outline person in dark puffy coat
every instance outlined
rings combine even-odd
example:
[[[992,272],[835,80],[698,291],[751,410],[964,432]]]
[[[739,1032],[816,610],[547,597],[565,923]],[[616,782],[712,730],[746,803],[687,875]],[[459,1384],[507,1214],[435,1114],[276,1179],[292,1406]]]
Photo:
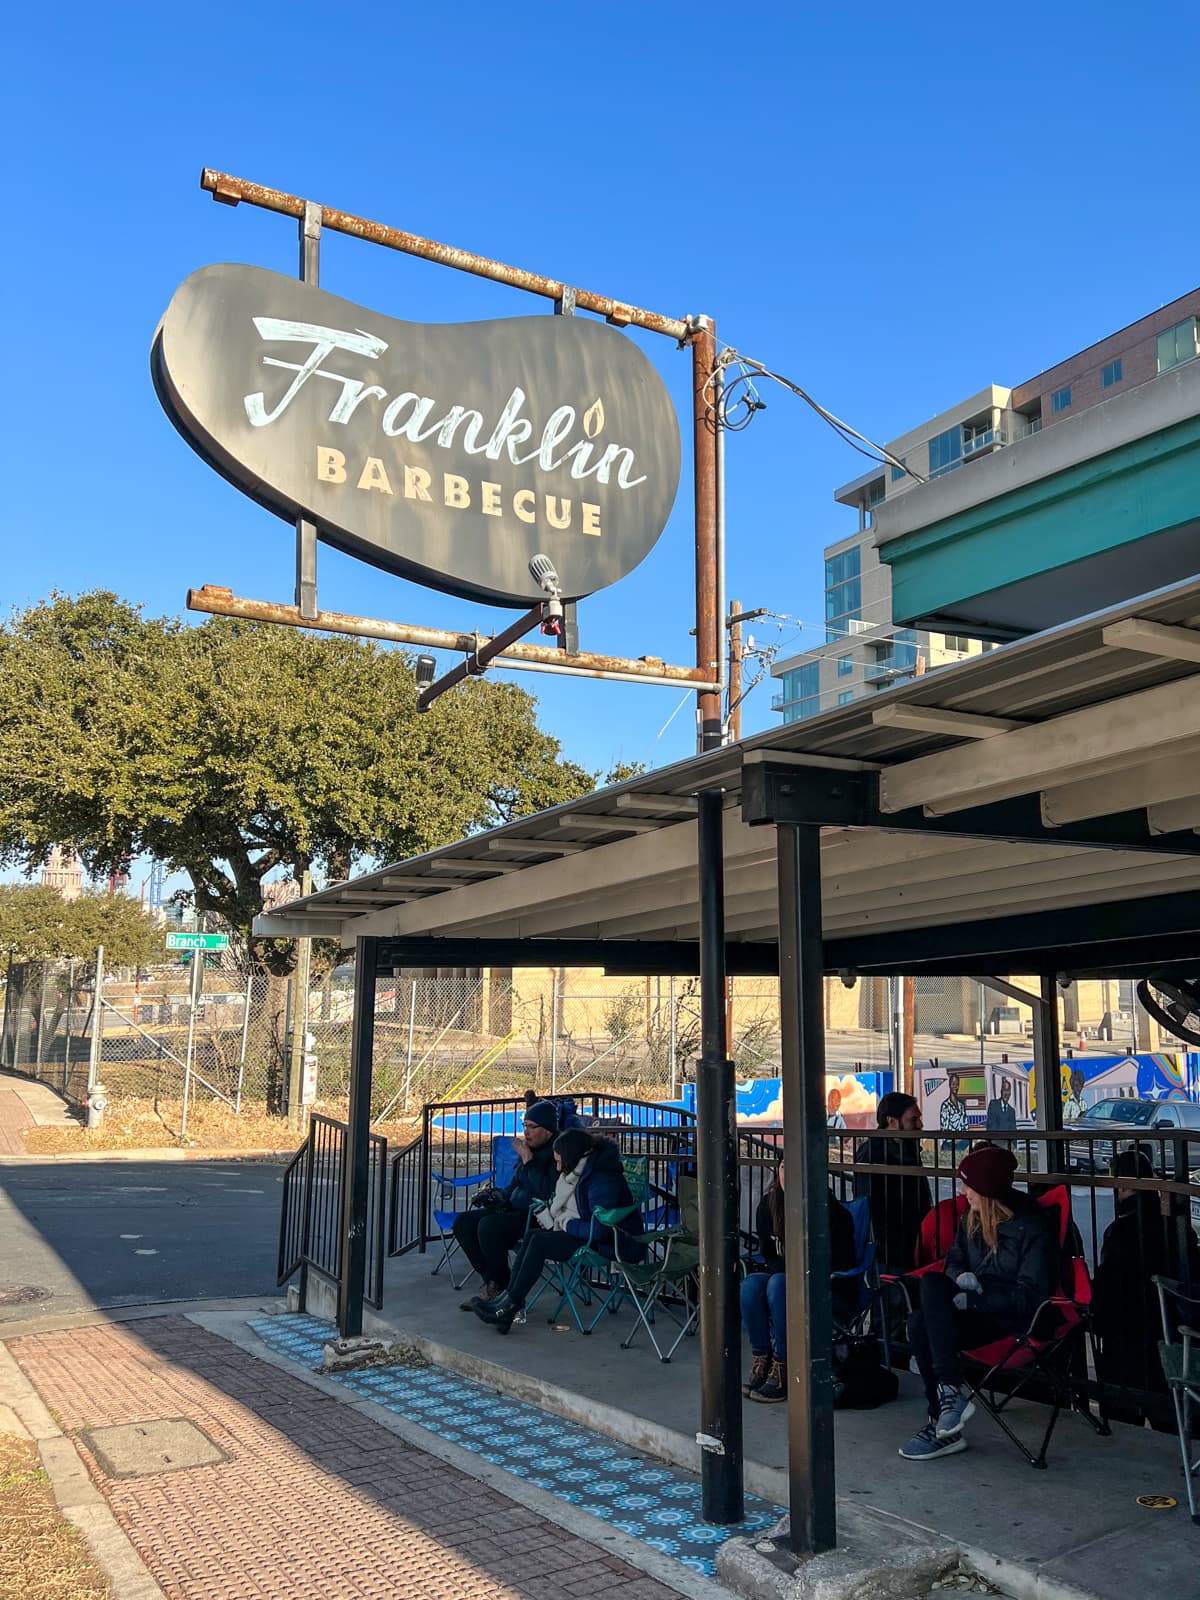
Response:
[[[556,1174],[552,1145],[559,1130],[557,1107],[544,1099],[526,1106],[522,1133],[513,1142],[519,1160],[513,1177],[503,1190],[489,1195],[486,1207],[476,1204],[458,1216],[453,1225],[453,1234],[468,1260],[484,1281],[481,1293],[462,1302],[461,1309],[471,1312],[479,1301],[490,1301],[500,1294],[509,1281],[508,1252],[519,1245],[527,1230],[531,1207],[547,1203],[554,1189]]]
[[[567,1261],[586,1246],[610,1258],[614,1255],[613,1228],[594,1217],[596,1212],[635,1206],[616,1144],[580,1129],[568,1129],[553,1142],[554,1158],[560,1174],[548,1206],[535,1219],[538,1225],[529,1231],[516,1257],[506,1291],[492,1301],[475,1305],[475,1314],[507,1335],[549,1261]],[[635,1207],[615,1225],[621,1235],[620,1254],[624,1261],[638,1262],[644,1258],[645,1247],[640,1238],[646,1228],[640,1213]]]
[[[983,1145],[964,1158],[957,1172],[969,1205],[940,1271],[920,1276],[920,1304],[910,1320],[910,1343],[926,1389],[930,1422],[899,1450],[905,1459],[924,1461],[965,1450],[964,1427],[975,1407],[962,1385],[961,1351],[1026,1331],[1038,1307],[1053,1293],[1057,1277],[1057,1251],[1048,1214],[1028,1195],[1013,1189],[1017,1163],[1010,1149]]]

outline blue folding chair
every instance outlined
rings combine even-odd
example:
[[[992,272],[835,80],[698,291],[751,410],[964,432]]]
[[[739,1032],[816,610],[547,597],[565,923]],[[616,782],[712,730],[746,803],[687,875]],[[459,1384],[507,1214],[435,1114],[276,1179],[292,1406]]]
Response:
[[[491,1165],[488,1170],[459,1177],[433,1172],[431,1178],[435,1193],[433,1215],[443,1253],[431,1273],[437,1276],[443,1267],[448,1267],[451,1283],[456,1291],[462,1288],[476,1272],[472,1266],[459,1281],[455,1276],[453,1256],[462,1252],[452,1231],[454,1223],[466,1208],[459,1204],[459,1196],[465,1196],[470,1189],[490,1182],[496,1188],[505,1188],[516,1172],[518,1157],[510,1134],[493,1137],[491,1144]]]
[[[831,1273],[831,1286],[844,1285],[847,1291],[839,1308],[837,1295],[834,1301],[834,1337],[850,1338],[861,1336],[866,1331],[868,1316],[880,1303],[881,1290],[876,1267],[876,1246],[873,1239],[869,1196],[863,1197],[842,1203],[850,1214],[854,1230],[855,1263],[852,1267]],[[882,1310],[878,1319],[885,1359],[891,1361],[886,1322]]]

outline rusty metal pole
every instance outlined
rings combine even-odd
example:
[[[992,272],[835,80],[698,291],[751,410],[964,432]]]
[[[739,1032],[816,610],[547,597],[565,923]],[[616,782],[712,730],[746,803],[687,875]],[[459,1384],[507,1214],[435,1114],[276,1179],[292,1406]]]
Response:
[[[731,741],[736,743],[741,739],[742,717],[742,625],[740,619],[742,609],[741,602],[735,599],[729,602],[728,702],[729,708],[727,719]]]
[[[723,842],[723,795],[715,788],[697,793],[698,891],[700,908],[701,1048],[696,1067],[696,1141],[699,1212],[699,1308],[702,1516],[707,1521],[725,1525],[743,1520],[743,1450],[740,1375],[741,1334],[737,1276],[738,1235],[738,1178],[734,1070],[728,1054],[726,1006],[726,950]],[[717,431],[708,386],[714,368],[715,332],[711,318],[692,318],[697,667],[716,687],[698,692],[698,743],[701,753],[722,744],[722,618],[719,609],[719,537]]]
[[[720,634],[723,621],[718,611],[718,580],[717,427],[708,388],[713,373],[716,347],[715,326],[709,317],[695,317],[692,324],[695,531],[697,672],[704,672],[706,679],[719,681],[722,650]],[[722,741],[722,710],[719,690],[702,690],[698,696],[698,750],[702,752],[719,747]]]

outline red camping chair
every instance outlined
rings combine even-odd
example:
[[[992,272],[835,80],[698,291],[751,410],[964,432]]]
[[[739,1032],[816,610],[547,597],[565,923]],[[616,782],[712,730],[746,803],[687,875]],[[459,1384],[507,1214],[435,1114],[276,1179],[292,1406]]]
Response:
[[[881,1283],[890,1289],[897,1290],[903,1298],[906,1310],[910,1314],[914,1310],[913,1297],[906,1279],[920,1276],[924,1271],[939,1267],[955,1237],[959,1225],[969,1205],[964,1194],[947,1197],[929,1210],[922,1220],[915,1249],[915,1257],[912,1271],[905,1274],[881,1274]]]
[[[1091,1334],[1092,1287],[1087,1266],[1072,1221],[1069,1190],[1060,1185],[1037,1196],[1039,1204],[1055,1218],[1060,1268],[1060,1291],[1037,1307],[1026,1331],[962,1353],[967,1362],[983,1368],[982,1376],[965,1380],[975,1400],[989,1414],[1031,1466],[1044,1470],[1051,1437],[1062,1409],[1076,1409],[1101,1436],[1112,1432],[1104,1416],[1094,1416],[1088,1403],[1081,1399],[1071,1372],[1084,1342]],[[1036,1456],[1016,1434],[1002,1413],[1033,1379],[1048,1385],[1053,1397],[1051,1415]],[[997,1383],[1006,1379],[1006,1390],[997,1398]]]

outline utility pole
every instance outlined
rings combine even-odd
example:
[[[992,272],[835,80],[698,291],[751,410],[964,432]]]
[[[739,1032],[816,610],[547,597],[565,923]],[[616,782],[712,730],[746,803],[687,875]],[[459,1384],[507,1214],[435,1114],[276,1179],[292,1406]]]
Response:
[[[742,715],[741,710],[742,688],[742,664],[743,656],[741,615],[742,607],[739,600],[734,599],[729,602],[729,613],[726,625],[729,633],[728,658],[728,725],[731,742],[738,742],[741,737]]]
[[[304,1132],[303,1079],[307,1024],[307,1010],[311,949],[311,939],[300,938],[294,984],[287,1103],[288,1127],[293,1132]],[[306,869],[302,874],[301,898],[311,894],[312,879],[310,870]]]

